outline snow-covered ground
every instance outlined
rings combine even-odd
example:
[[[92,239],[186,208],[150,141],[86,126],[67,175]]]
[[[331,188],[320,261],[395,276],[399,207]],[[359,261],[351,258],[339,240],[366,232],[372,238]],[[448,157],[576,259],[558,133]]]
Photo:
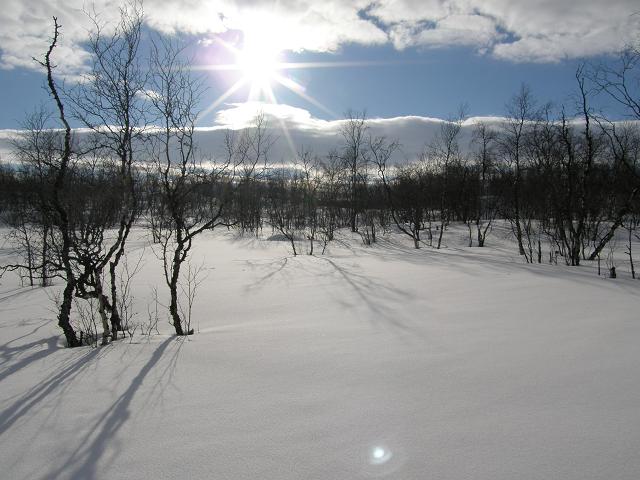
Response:
[[[0,286],[0,477],[13,480],[56,478],[99,479],[350,479],[373,478],[414,479],[638,479],[640,473],[640,282],[631,280],[621,259],[617,280],[598,277],[592,265],[577,267],[523,264],[506,240],[494,233],[485,249],[463,247],[465,231],[454,229],[446,235],[446,250],[413,250],[403,238],[391,236],[368,248],[343,233],[344,242],[332,244],[326,256],[291,256],[286,242],[240,238],[229,232],[206,234],[197,241],[193,264],[204,262],[208,269],[194,306],[193,325],[200,332],[190,338],[176,338],[163,318],[159,335],[138,336],[100,348],[64,349],[49,297],[54,289],[20,288],[14,277],[6,276]],[[145,321],[152,285],[161,286],[160,264],[141,238],[130,258],[143,254],[146,264],[134,281],[138,321]]]

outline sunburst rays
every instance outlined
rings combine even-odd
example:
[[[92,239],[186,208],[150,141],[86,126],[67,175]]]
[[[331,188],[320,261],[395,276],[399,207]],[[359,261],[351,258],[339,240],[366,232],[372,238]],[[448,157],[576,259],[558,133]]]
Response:
[[[336,62],[294,62],[282,61],[282,52],[277,44],[268,42],[269,36],[258,36],[254,34],[245,34],[244,43],[241,49],[221,38],[216,38],[215,42],[233,55],[234,63],[198,65],[191,67],[195,70],[217,72],[239,72],[240,78],[236,81],[201,113],[201,117],[206,117],[214,111],[229,98],[241,89],[248,86],[247,102],[254,101],[261,101],[275,105],[279,104],[278,99],[274,91],[274,87],[282,87],[291,92],[328,115],[332,119],[338,118],[337,114],[307,92],[306,88],[289,75],[287,71],[309,69],[342,68],[364,67],[384,65],[388,62],[360,61]],[[293,141],[285,120],[278,117],[278,122],[292,154],[296,154]]]

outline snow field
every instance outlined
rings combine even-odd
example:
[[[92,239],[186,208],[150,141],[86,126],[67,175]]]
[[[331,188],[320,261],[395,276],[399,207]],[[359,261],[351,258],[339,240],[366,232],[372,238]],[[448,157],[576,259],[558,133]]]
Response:
[[[592,265],[573,267],[523,264],[497,228],[483,249],[465,247],[463,228],[447,233],[447,250],[415,249],[394,234],[367,248],[344,232],[324,256],[290,256],[287,243],[249,238],[222,231],[198,238],[192,262],[208,268],[192,312],[197,335],[177,339],[165,319],[159,323],[160,335],[137,336],[100,348],[64,349],[47,294],[55,289],[22,289],[8,276],[0,287],[0,477],[10,479],[119,479],[130,478],[295,479],[636,479],[640,473],[640,360],[639,284],[627,277],[621,256],[618,280],[598,278]],[[133,282],[139,321],[144,321],[153,284],[162,291],[160,264],[141,236],[129,258],[144,255],[145,265]]]

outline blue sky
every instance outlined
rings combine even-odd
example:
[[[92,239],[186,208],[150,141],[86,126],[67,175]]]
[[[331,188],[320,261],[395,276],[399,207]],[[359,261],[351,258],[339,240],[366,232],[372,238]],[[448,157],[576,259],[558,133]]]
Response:
[[[334,64],[323,68],[276,69],[277,74],[295,82],[313,102],[306,100],[274,80],[268,85],[279,103],[305,110],[314,118],[329,120],[340,118],[347,109],[367,110],[368,116],[387,118],[410,115],[443,118],[455,114],[460,104],[467,103],[470,116],[497,116],[504,113],[504,105],[525,81],[541,102],[567,103],[571,109],[570,95],[575,91],[575,70],[581,62],[611,62],[624,44],[635,41],[639,32],[635,1],[620,0],[548,1],[466,0],[438,1],[432,0],[274,1],[193,0],[187,10],[181,3],[158,0],[144,4],[148,32],[157,31],[190,39],[196,65],[234,64],[238,56],[221,48],[216,38],[239,39],[235,47],[242,50],[244,37],[257,39],[259,55],[275,53],[279,62]],[[28,2],[5,0],[0,17],[0,129],[17,128],[25,113],[47,100],[43,75],[29,58],[44,51],[50,32],[50,16],[56,14],[63,26],[63,41],[58,51],[59,73],[71,81],[86,65],[87,55],[83,48],[87,27],[81,1],[35,0]],[[235,82],[250,74],[242,67],[237,71],[204,71],[207,89],[202,108],[214,103]],[[215,125],[220,111],[247,100],[255,78],[245,78],[246,84],[201,118],[201,126]],[[602,97],[595,102],[617,119],[624,115],[619,108]],[[112,4],[97,1],[95,9],[105,8],[102,19],[108,24],[114,11]],[[260,89],[253,99],[273,101]]]
[[[293,62],[317,62],[332,61],[339,64],[351,61],[380,62],[380,65],[304,69],[288,72],[296,81],[305,86],[307,93],[323,105],[330,113],[301,98],[286,88],[275,84],[274,92],[280,102],[307,109],[316,117],[329,119],[342,117],[347,109],[366,110],[369,117],[389,117],[413,115],[442,118],[455,115],[461,103],[467,104],[469,116],[499,116],[504,114],[505,103],[517,92],[523,82],[529,85],[540,102],[566,103],[570,111],[573,106],[572,96],[576,88],[575,71],[585,59],[567,59],[552,63],[515,63],[479,55],[470,48],[454,47],[427,50],[412,48],[399,52],[388,46],[364,47],[351,45],[334,54],[289,54],[288,58]],[[212,101],[223,92],[227,83],[211,74],[207,101]],[[599,98],[598,105],[617,115],[622,115],[621,110],[606,98]],[[239,91],[229,101],[240,102],[247,98],[248,87]],[[599,56],[586,59],[592,62],[615,62],[615,57]],[[211,114],[201,120],[205,125],[213,119]]]
[[[287,60],[293,62],[335,62],[368,61],[381,63],[367,66],[341,66],[293,70],[288,74],[305,87],[307,93],[327,108],[323,110],[284,87],[276,85],[272,88],[279,102],[308,110],[315,117],[326,119],[340,118],[348,109],[366,110],[369,117],[391,117],[412,115],[443,118],[456,114],[459,104],[467,103],[469,116],[498,116],[504,114],[504,104],[516,93],[523,82],[528,84],[539,101],[572,104],[571,95],[575,92],[576,82],[574,75],[577,67],[584,61],[599,62],[616,61],[614,56],[601,56],[584,59],[566,59],[552,63],[516,63],[480,55],[469,48],[453,47],[427,50],[412,48],[399,52],[388,46],[367,47],[350,45],[343,47],[339,53],[287,53]],[[17,128],[26,112],[49,100],[44,85],[45,77],[40,71],[24,68],[17,68],[12,70],[0,70],[0,90],[2,94],[2,108],[0,112],[0,128]],[[235,76],[204,73],[207,90],[203,99],[203,107],[214,102],[228,87]],[[624,115],[616,104],[601,97],[598,104],[617,117]],[[247,98],[249,87],[244,87],[227,99],[226,103],[244,102]],[[214,123],[215,111],[201,118],[200,124],[205,126]]]

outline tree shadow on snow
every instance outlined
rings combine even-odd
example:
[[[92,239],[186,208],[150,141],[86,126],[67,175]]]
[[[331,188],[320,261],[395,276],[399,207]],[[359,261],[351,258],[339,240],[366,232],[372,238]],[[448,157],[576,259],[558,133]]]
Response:
[[[0,293],[0,304],[4,303],[19,297],[35,292],[39,291],[40,287],[17,287],[10,290]]]
[[[281,259],[266,263],[262,262],[257,262],[249,260],[243,262],[252,269],[270,267],[275,267],[274,269],[264,275],[245,287],[245,290],[251,290],[258,287],[262,286],[265,282],[273,278],[281,272],[282,272],[287,265],[288,261],[288,257],[284,257]]]
[[[636,295],[640,295],[638,290],[631,280],[625,279],[606,281],[605,277],[599,277],[595,271],[595,267],[587,262],[579,267],[572,267],[560,264],[554,265],[547,263],[526,263],[518,254],[508,255],[506,248],[499,251],[491,247],[459,247],[439,249],[428,247],[416,249],[411,246],[400,243],[396,239],[380,238],[377,243],[380,248],[367,250],[365,252],[383,261],[403,261],[418,265],[440,267],[475,277],[490,278],[492,274],[501,275],[508,275],[525,272],[532,275],[543,277],[548,280],[570,280],[614,291],[624,291]]]
[[[411,296],[401,290],[385,284],[366,275],[349,269],[340,265],[335,261],[327,257],[319,257],[331,266],[335,272],[340,276],[363,303],[374,314],[368,317],[373,323],[382,318],[387,324],[405,333],[409,333],[412,329],[402,318],[401,313],[394,309],[387,306],[387,300],[404,298],[407,299]]]
[[[2,369],[0,372],[0,382],[29,365],[48,356],[59,349],[58,344],[59,336],[56,335],[45,339],[40,339],[29,343],[16,346],[10,346],[15,341],[24,338],[27,334],[0,346],[0,357]],[[28,356],[24,353],[32,351]],[[38,329],[37,327],[34,332]]]
[[[26,393],[20,396],[12,405],[0,412],[0,436],[14,425],[17,421],[26,416],[35,408],[43,402],[51,399],[56,392],[62,389],[83,371],[87,368],[93,359],[98,356],[100,349],[91,349],[75,357],[64,365],[53,375],[29,389]],[[51,353],[51,349],[43,351],[43,355]],[[34,355],[28,357],[29,363],[34,360]],[[15,368],[6,374],[5,378],[10,374],[15,372]],[[58,337],[53,337],[55,343]]]
[[[131,416],[130,406],[133,399],[147,376],[158,363],[169,346],[174,342],[183,340],[173,336],[168,338],[158,346],[148,360],[133,379],[127,388],[104,413],[81,440],[77,449],[65,460],[63,465],[49,474],[52,479],[62,475],[77,479],[95,479],[98,475],[99,461],[108,453],[110,457],[108,461],[114,460],[118,453],[114,444],[114,437]],[[171,362],[171,366],[175,366],[175,362]]]
[[[264,286],[269,281],[280,275],[285,275],[287,269],[294,268],[306,271],[309,275],[315,278],[321,277],[336,278],[345,283],[348,291],[353,291],[361,304],[366,306],[372,314],[366,317],[374,324],[378,324],[380,320],[384,320],[385,324],[404,333],[409,332],[411,326],[403,319],[402,312],[388,306],[389,301],[408,300],[410,296],[407,292],[389,285],[359,271],[355,268],[349,268],[326,256],[313,256],[301,255],[297,257],[284,257],[280,259],[264,262],[245,261],[251,269],[267,270],[261,276],[244,288],[248,291]],[[318,268],[323,263],[330,266],[330,269]],[[344,306],[354,306],[345,302]],[[341,299],[335,298],[336,303]]]

